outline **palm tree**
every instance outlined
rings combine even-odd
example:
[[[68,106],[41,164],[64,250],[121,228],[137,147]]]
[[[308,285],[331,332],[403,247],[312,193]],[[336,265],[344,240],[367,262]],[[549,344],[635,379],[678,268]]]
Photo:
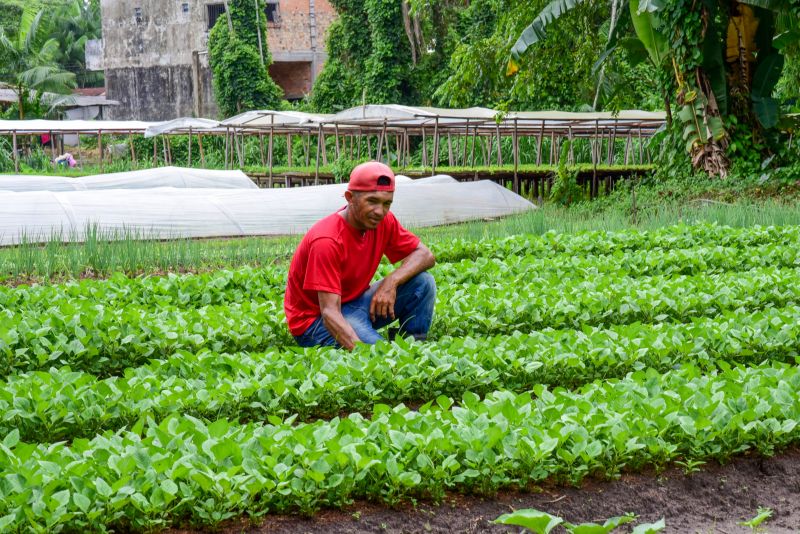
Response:
[[[19,28],[15,36],[10,37],[0,29],[0,55],[3,59],[0,69],[0,82],[15,90],[18,101],[19,118],[24,120],[26,102],[41,102],[45,92],[68,95],[75,86],[75,75],[62,69],[55,60],[60,44],[54,39],[46,37],[48,32],[43,21],[44,10],[35,13],[26,9],[22,15]],[[55,105],[54,100],[51,105]]]
[[[83,0],[73,0],[57,9],[55,17],[58,23],[54,25],[50,36],[61,45],[56,57],[57,62],[65,69],[76,74],[76,80],[79,87],[102,86],[103,76],[102,72],[94,72],[86,69],[85,53],[86,41],[100,37],[101,31],[100,9],[98,2],[87,2]]]

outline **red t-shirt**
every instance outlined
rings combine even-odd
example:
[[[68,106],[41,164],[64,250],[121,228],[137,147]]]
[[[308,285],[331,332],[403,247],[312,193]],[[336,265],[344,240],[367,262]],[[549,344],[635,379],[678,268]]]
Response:
[[[296,336],[302,335],[321,314],[317,291],[339,294],[343,303],[353,300],[367,290],[383,256],[386,255],[390,262],[395,263],[403,259],[416,249],[420,239],[402,226],[390,211],[376,229],[362,232],[349,225],[339,213],[335,213],[317,222],[303,238],[291,261],[284,303],[284,308],[290,332]]]

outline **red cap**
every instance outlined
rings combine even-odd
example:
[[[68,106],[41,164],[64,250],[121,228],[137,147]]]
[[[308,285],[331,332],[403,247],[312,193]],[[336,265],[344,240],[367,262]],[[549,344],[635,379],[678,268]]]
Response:
[[[395,189],[395,176],[392,170],[385,164],[375,161],[369,161],[356,166],[351,173],[348,188],[351,191],[386,191],[393,192]]]

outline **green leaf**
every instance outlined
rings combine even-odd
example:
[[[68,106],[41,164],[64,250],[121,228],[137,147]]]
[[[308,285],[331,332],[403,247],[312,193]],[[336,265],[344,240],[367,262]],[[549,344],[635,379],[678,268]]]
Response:
[[[527,528],[538,534],[547,534],[554,528],[564,522],[562,518],[534,509],[522,509],[509,514],[504,514],[493,521],[494,523],[519,526]]]
[[[664,63],[669,54],[669,44],[666,36],[660,27],[660,22],[656,14],[658,7],[655,3],[642,0],[643,9],[641,9],[640,0],[629,0],[630,11],[634,28],[638,37],[646,49],[654,65],[660,68]]]
[[[764,508],[760,507],[758,510],[758,514],[750,520],[737,523],[739,525],[749,527],[754,529],[763,523],[767,519],[771,517],[773,513],[773,510],[769,508]]]
[[[753,96],[753,111],[757,119],[762,126],[767,129],[775,127],[778,123],[779,119],[779,105],[777,100],[772,97],[759,97]]]
[[[15,428],[4,437],[3,441],[3,445],[9,448],[13,448],[18,444],[20,440],[20,436],[19,429]]]
[[[91,505],[91,501],[90,498],[80,493],[73,493],[72,497],[75,504],[79,509],[85,513],[88,511]]]
[[[751,93],[753,100],[757,97],[766,98],[771,96],[774,89],[781,76],[784,63],[784,59],[783,55],[773,49],[764,54],[759,53],[756,69],[753,78]]]
[[[665,521],[663,517],[660,520],[654,523],[648,523],[636,525],[631,532],[631,534],[654,534],[661,531],[666,528]]]
[[[546,34],[545,30],[546,26],[559,18],[565,13],[580,4],[583,0],[554,0],[542,9],[530,25],[526,27],[511,49],[512,56],[515,60],[519,60],[520,56],[532,45],[545,38]]]
[[[621,525],[629,523],[635,520],[636,516],[633,514],[624,514],[626,515],[613,517],[605,521],[602,525],[594,523],[585,523],[577,525],[574,525],[570,523],[565,523],[564,526],[568,531],[574,534],[607,534]]]

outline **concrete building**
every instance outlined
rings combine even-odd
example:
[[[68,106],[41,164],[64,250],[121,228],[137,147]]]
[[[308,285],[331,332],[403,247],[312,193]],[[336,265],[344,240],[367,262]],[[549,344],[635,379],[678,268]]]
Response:
[[[106,96],[121,103],[108,111],[108,119],[166,120],[182,116],[218,117],[218,109],[214,101],[207,51],[208,32],[219,16],[225,16],[224,2],[207,0],[101,0],[103,40],[86,44],[87,65],[94,70],[105,70]],[[266,12],[268,31],[268,47],[274,59],[269,74],[283,88],[287,99],[299,99],[309,92],[325,58],[325,33],[337,14],[327,0],[267,0]]]

